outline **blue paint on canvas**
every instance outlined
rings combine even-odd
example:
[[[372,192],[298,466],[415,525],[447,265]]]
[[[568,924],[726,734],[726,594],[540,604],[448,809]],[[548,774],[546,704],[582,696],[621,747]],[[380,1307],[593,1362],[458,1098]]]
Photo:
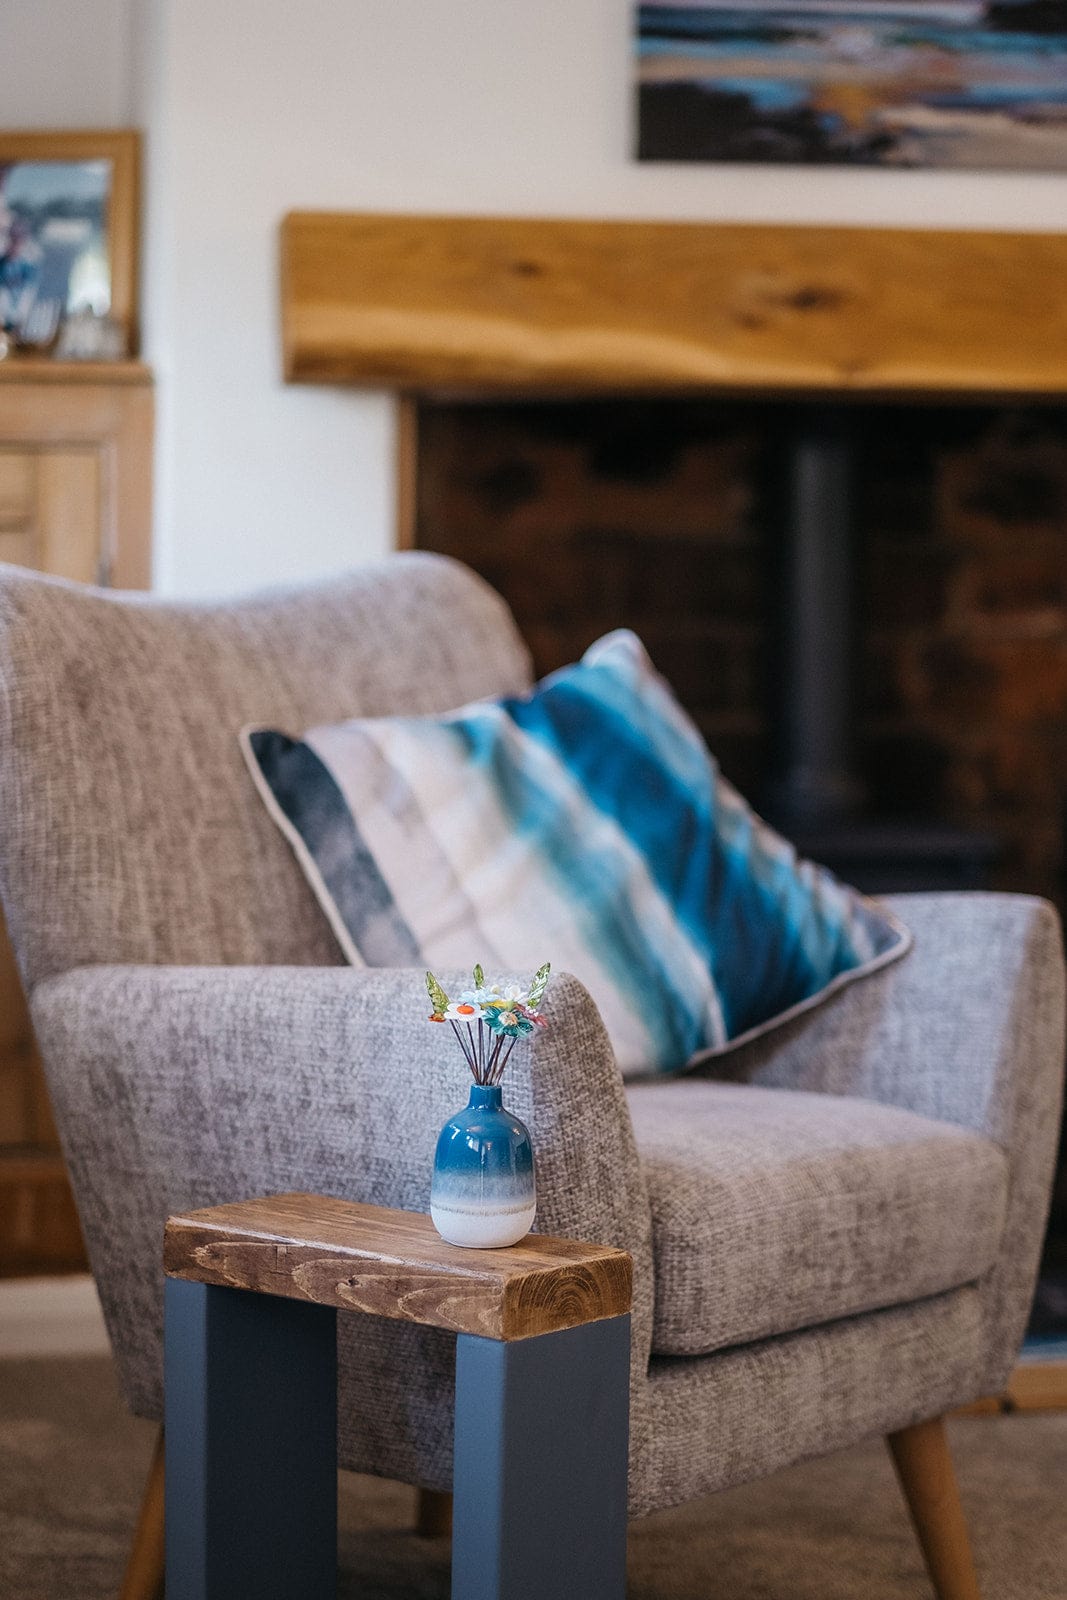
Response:
[[[642,159],[786,162],[1067,170],[1067,0],[798,0],[792,4],[761,0],[740,6],[731,0],[693,0],[689,5],[651,2],[637,7],[638,153]]]

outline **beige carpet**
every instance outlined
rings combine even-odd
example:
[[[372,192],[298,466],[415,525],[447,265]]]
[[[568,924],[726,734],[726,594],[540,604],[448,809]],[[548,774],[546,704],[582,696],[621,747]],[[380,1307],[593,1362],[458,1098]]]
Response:
[[[632,1525],[630,1543],[628,1600],[929,1600],[930,1594],[884,1450],[876,1443]],[[101,1359],[0,1362],[0,1597],[9,1600],[114,1600],[152,1438],[152,1428],[127,1416],[117,1398],[110,1365]],[[986,1600],[1067,1600],[1067,1414],[957,1421],[951,1430]],[[448,1600],[448,1547],[444,1541],[420,1541],[410,1533],[412,1493],[399,1486],[343,1475],[340,1600]]]

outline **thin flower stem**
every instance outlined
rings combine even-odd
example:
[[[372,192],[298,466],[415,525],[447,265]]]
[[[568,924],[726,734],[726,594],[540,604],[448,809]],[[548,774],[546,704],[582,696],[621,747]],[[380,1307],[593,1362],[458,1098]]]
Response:
[[[476,1081],[478,1081],[478,1074],[475,1065],[477,1058],[477,1053],[474,1038],[472,1024],[468,1021],[466,1025],[470,1044],[470,1056],[468,1059],[475,1076]]]
[[[479,1014],[478,1023],[478,1059],[481,1076],[479,1081],[484,1083],[485,1063],[485,1054],[484,1023],[481,1014]]]
[[[514,1049],[517,1039],[513,1038],[510,1042],[501,1062],[499,1064],[494,1081],[495,1083],[499,1083],[502,1078],[505,1069],[511,1054]]]
[[[452,1030],[462,1051],[468,1066],[474,1074],[477,1080],[477,1074],[475,1070],[475,1065],[460,1031],[453,1020],[449,1019]]]

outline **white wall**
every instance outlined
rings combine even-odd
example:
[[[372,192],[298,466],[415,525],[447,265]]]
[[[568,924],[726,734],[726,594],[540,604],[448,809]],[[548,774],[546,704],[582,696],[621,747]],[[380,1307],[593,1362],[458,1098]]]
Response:
[[[393,538],[392,406],[385,397],[285,387],[279,377],[277,229],[285,210],[316,207],[874,223],[1035,229],[1067,227],[1067,180],[1065,176],[643,165],[630,160],[630,0],[301,0],[132,0],[134,17],[149,19],[134,66],[134,102],[148,131],[146,351],[159,377],[157,584],[172,592],[210,592],[322,573],[387,550]],[[119,0],[85,0],[112,28],[125,9]],[[19,14],[82,10],[41,0],[17,0]]]
[[[7,128],[85,128],[129,125],[133,114],[134,88],[133,13],[138,0],[0,0],[0,126]]]
[[[392,411],[384,398],[286,388],[280,384],[276,269],[278,221],[286,209],[320,207],[745,219],[784,219],[1031,228],[1067,225],[1067,181],[1064,177],[638,165],[630,160],[629,0],[305,0],[165,0],[164,60],[171,98],[166,110],[167,159],[155,172],[159,186],[154,253],[163,286],[151,327],[151,349],[168,392],[162,437],[158,580],[166,588],[197,591],[318,572],[387,550],[392,540]]]

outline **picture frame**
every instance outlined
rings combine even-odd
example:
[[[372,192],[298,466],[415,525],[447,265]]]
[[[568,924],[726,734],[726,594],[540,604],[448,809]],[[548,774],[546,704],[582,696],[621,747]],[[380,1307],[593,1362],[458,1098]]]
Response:
[[[121,358],[136,355],[138,340],[138,275],[140,135],[133,129],[0,131],[0,323],[7,343],[17,354],[44,355],[60,338],[68,317],[99,325],[101,353],[113,359],[118,345]]]

